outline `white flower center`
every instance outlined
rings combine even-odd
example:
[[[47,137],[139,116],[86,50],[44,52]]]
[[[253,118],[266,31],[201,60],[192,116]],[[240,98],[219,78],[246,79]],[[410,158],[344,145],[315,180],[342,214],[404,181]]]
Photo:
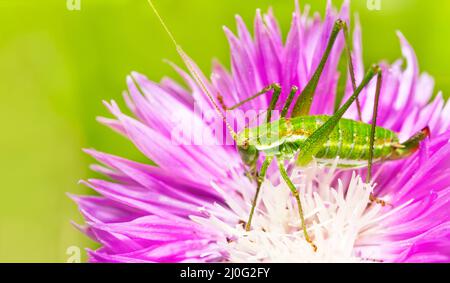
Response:
[[[379,205],[374,204],[370,205],[370,197],[373,187],[363,182],[360,176],[353,175],[349,184],[344,186],[341,181],[335,190],[331,185],[335,168],[325,169],[315,164],[304,170],[295,169],[291,176],[293,182],[299,190],[307,224],[308,233],[319,249],[315,253],[310,244],[306,242],[302,230],[296,202],[286,184],[282,180],[279,185],[274,185],[267,181],[262,186],[259,203],[252,222],[252,231],[246,232],[242,224],[232,226],[212,214],[208,219],[200,218],[194,218],[197,222],[219,230],[227,237],[218,243],[220,250],[225,251],[227,258],[230,262],[358,262],[377,261],[377,255],[381,254],[374,249],[370,249],[370,254],[362,253],[358,246],[358,241],[365,237],[370,236],[374,230],[380,230],[379,223],[385,209]],[[234,199],[232,207],[233,213],[240,219],[247,219],[248,215],[238,208],[239,203]],[[244,207],[250,207],[251,200],[244,196],[241,201]]]

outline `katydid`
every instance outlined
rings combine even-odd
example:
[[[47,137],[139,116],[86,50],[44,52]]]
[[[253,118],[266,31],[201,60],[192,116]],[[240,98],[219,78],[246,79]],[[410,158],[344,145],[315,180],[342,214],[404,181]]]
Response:
[[[255,171],[262,152],[264,156],[264,160],[260,169],[256,173],[256,190],[245,229],[250,232],[252,219],[256,206],[261,187],[270,164],[276,159],[281,177],[285,181],[296,200],[302,229],[305,239],[316,252],[317,248],[308,234],[299,193],[297,189],[291,180],[285,167],[285,161],[295,160],[297,166],[304,167],[310,164],[314,159],[319,163],[329,166],[337,159],[338,167],[351,169],[368,167],[366,183],[371,183],[372,163],[407,158],[419,148],[420,142],[430,135],[428,127],[424,129],[403,143],[399,143],[398,135],[391,130],[376,126],[378,105],[382,84],[382,71],[378,65],[374,65],[368,71],[361,82],[357,87],[352,63],[349,37],[347,24],[342,20],[337,20],[330,35],[326,49],[312,77],[295,101],[294,99],[298,89],[293,85],[281,113],[281,117],[273,122],[271,114],[280,96],[281,86],[275,82],[256,94],[226,110],[235,109],[261,95],[273,93],[268,111],[266,122],[260,126],[251,128],[247,127],[237,134],[228,122],[218,105],[186,54],[177,42],[154,6],[151,0],[148,0],[149,4],[176,47],[177,51],[187,66],[193,77],[211,102],[218,115],[223,121],[236,143],[238,151],[244,164]],[[316,116],[309,115],[316,89],[326,63],[340,31],[344,32],[348,70],[354,92],[341,107],[331,116],[320,115]],[[359,117],[361,117],[358,97],[362,91],[375,77],[377,81],[372,124],[368,124],[358,121],[342,118],[346,112],[356,100]],[[377,199],[372,193],[371,201],[384,205],[384,201]],[[293,109],[289,119],[287,116],[293,102]]]

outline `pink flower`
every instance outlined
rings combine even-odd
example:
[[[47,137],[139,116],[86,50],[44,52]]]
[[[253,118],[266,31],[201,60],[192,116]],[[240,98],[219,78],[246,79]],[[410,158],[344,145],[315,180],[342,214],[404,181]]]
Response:
[[[103,165],[92,168],[106,176],[109,180],[93,179],[83,182],[102,196],[72,196],[86,220],[86,225],[77,227],[103,246],[99,250],[89,252],[90,262],[139,262],[316,261],[450,262],[450,256],[450,143],[450,103],[445,103],[440,93],[432,100],[434,81],[428,74],[420,74],[415,53],[403,35],[398,34],[404,59],[391,64],[382,63],[384,82],[381,95],[378,124],[398,132],[402,141],[427,125],[431,128],[432,138],[423,143],[419,152],[407,159],[375,166],[375,183],[373,187],[360,181],[366,170],[349,172],[323,168],[316,164],[306,168],[293,168],[292,177],[302,194],[309,230],[319,248],[315,254],[298,231],[298,216],[286,184],[275,181],[279,178],[277,170],[269,170],[269,181],[264,182],[261,198],[253,223],[253,230],[247,233],[240,223],[247,218],[255,187],[244,175],[246,169],[233,145],[193,145],[173,142],[173,132],[182,121],[199,125],[201,130],[216,125],[201,115],[213,109],[205,94],[188,73],[174,66],[187,85],[187,89],[167,77],[157,84],[134,72],[127,79],[128,89],[125,100],[134,117],[125,115],[114,101],[105,104],[115,119],[98,118],[101,122],[127,137],[144,154],[159,166],[152,166],[92,150],[85,151]],[[220,94],[225,104],[232,105],[252,95],[271,83],[278,82],[283,86],[282,101],[286,99],[291,86],[305,87],[323,53],[334,22],[339,18],[349,21],[349,5],[346,1],[339,13],[328,4],[325,18],[321,19],[319,15],[309,16],[309,9],[295,11],[287,40],[283,42],[277,22],[271,10],[266,15],[257,10],[253,38],[241,18],[237,17],[237,35],[225,29],[231,48],[232,70],[228,71],[218,63],[214,63],[211,79],[207,86],[212,94]],[[332,114],[339,75],[337,67],[344,45],[341,34],[318,85],[312,113]],[[364,69],[362,60],[361,29],[356,21],[353,38],[354,63],[357,80],[362,80]],[[362,92],[361,101],[364,122],[370,123],[375,86],[374,82]],[[240,108],[244,110],[267,109],[270,97],[262,96]],[[392,206],[367,206],[372,189]],[[354,106],[345,117],[356,119],[358,115]],[[196,128],[184,127],[186,136],[196,133]],[[351,94],[351,85],[347,83],[347,95]],[[203,111],[194,111],[194,105]]]

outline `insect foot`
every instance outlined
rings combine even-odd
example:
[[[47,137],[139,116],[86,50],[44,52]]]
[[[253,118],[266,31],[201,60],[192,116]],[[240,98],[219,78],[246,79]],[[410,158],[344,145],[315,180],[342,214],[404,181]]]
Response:
[[[371,66],[373,72],[376,74],[380,72],[381,72],[381,68],[380,65],[376,64],[374,64],[373,66],[372,64],[372,68]]]
[[[312,240],[308,240],[308,242],[312,247],[314,252],[317,252],[318,248],[317,247],[313,242]]]
[[[373,203],[375,203],[382,206],[383,207],[388,206],[386,205],[392,206],[392,205],[381,199],[377,198],[372,194],[370,196],[370,201]]]
[[[337,29],[339,29],[339,30],[343,28],[346,24],[345,21],[341,20],[343,19],[339,19],[337,20],[336,20],[335,24]]]
[[[380,11],[381,9],[382,1],[380,0],[367,0],[367,8],[371,11]]]

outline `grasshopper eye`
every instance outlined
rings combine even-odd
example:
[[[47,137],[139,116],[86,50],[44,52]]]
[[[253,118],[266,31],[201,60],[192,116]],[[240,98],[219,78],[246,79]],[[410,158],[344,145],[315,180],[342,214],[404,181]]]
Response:
[[[246,139],[240,147],[241,149],[246,150],[249,148],[249,143],[247,139]]]
[[[256,148],[255,146],[249,146],[248,144],[246,145],[240,146],[238,147],[238,151],[241,157],[241,158],[246,165],[251,166],[255,164],[259,156],[259,152]]]

